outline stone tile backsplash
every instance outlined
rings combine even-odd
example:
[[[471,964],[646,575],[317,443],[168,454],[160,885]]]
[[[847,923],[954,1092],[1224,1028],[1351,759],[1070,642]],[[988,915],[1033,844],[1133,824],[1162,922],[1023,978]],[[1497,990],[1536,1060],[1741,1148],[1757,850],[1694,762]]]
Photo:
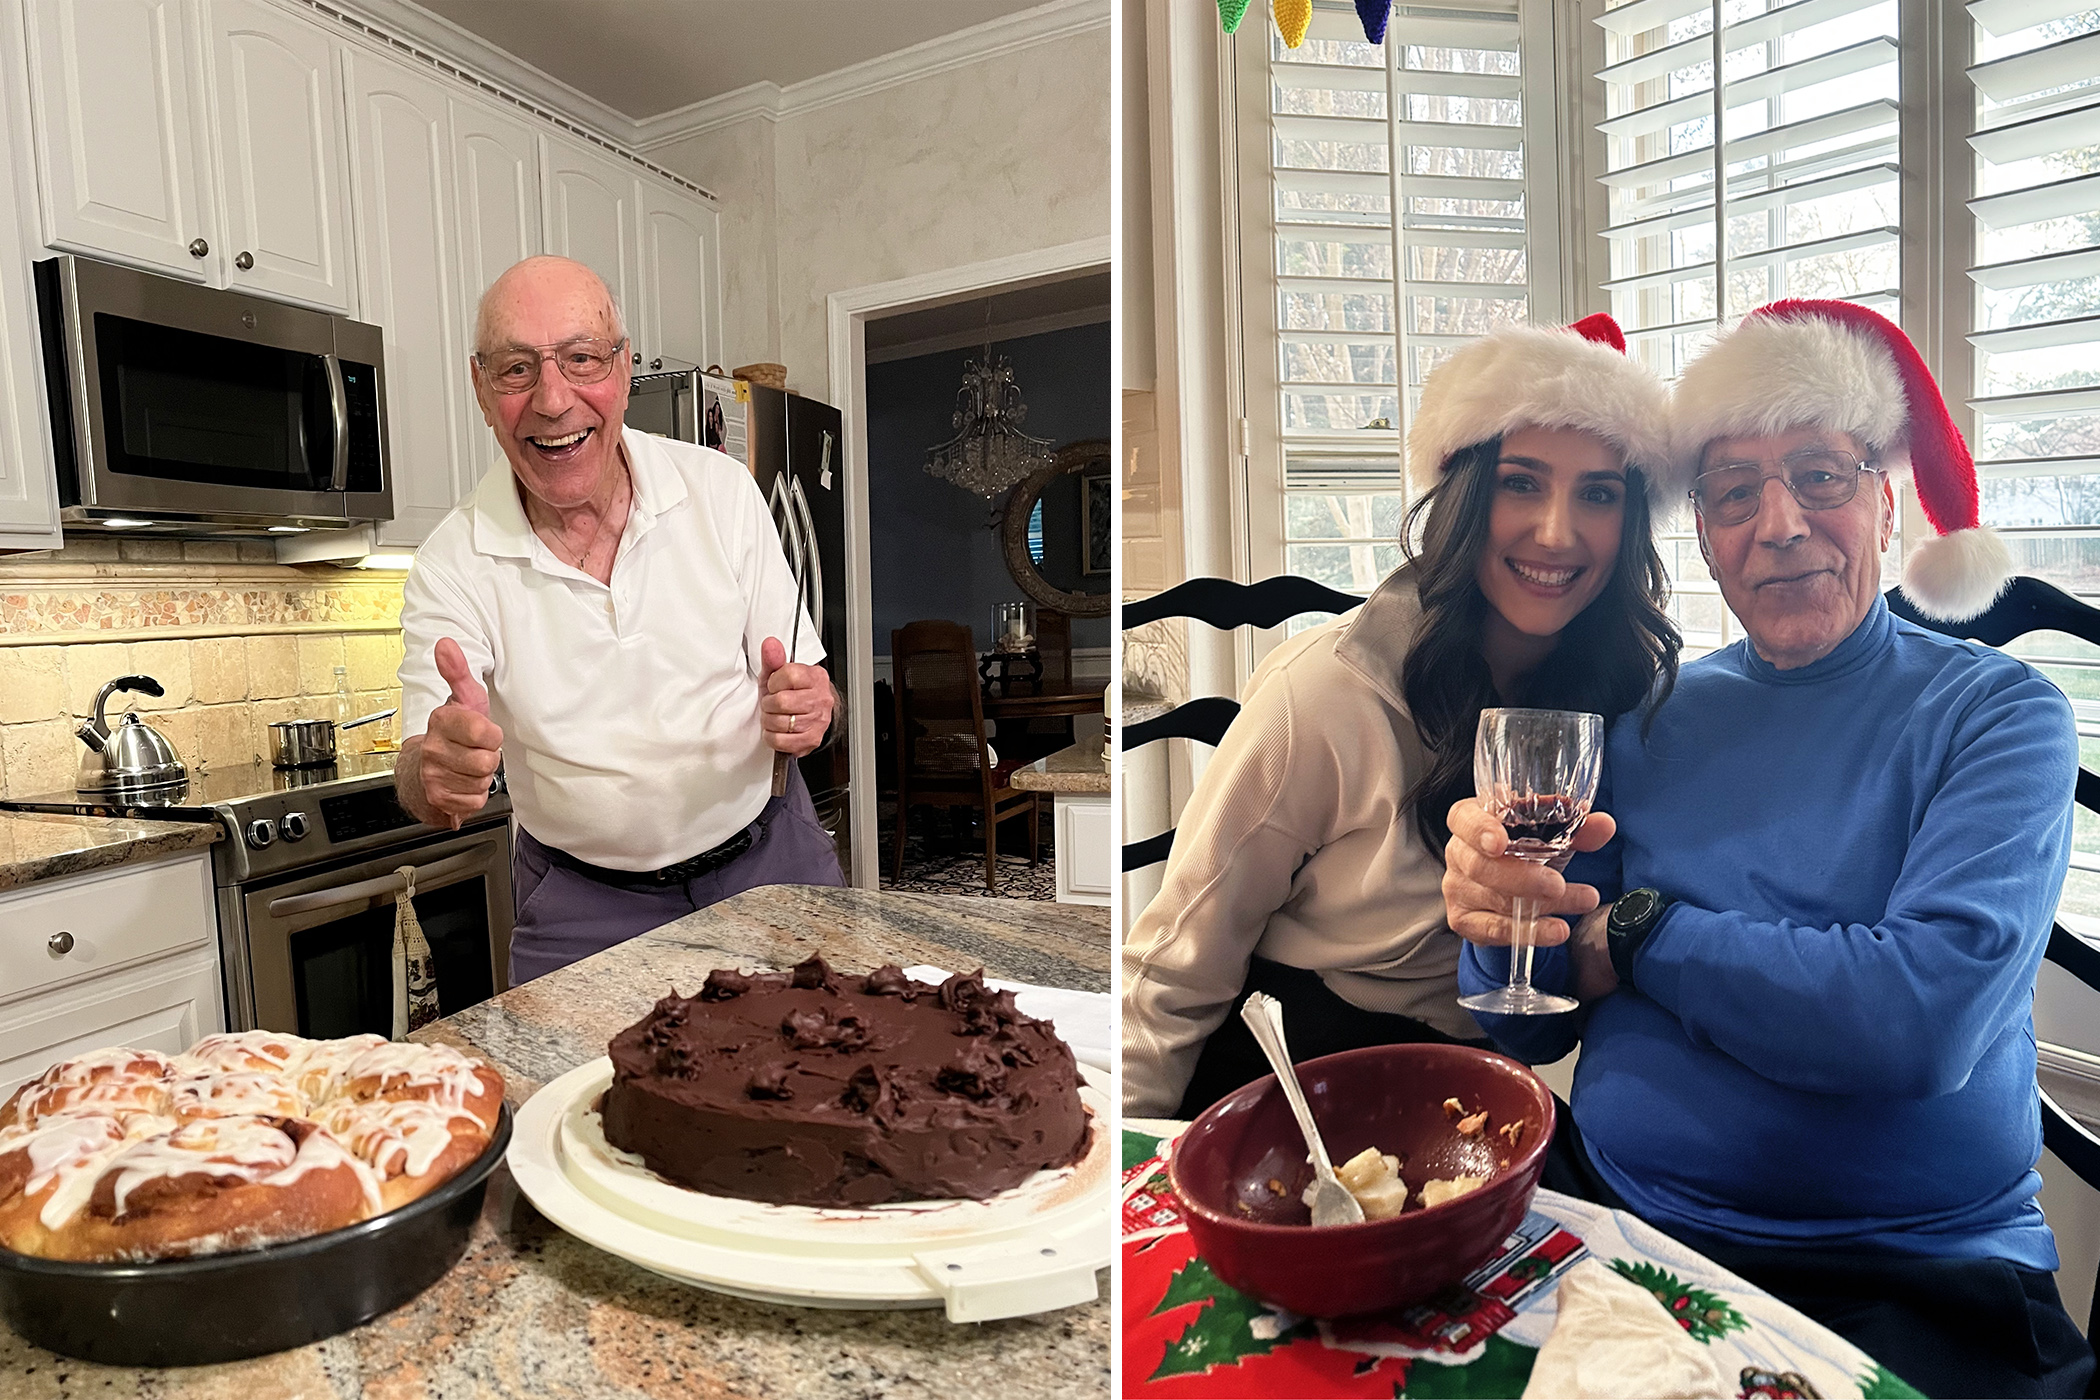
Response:
[[[149,674],[165,687],[165,696],[113,695],[111,715],[131,706],[169,738],[187,763],[209,767],[249,763],[268,754],[267,724],[288,718],[333,717],[334,667],[345,666],[361,714],[397,703],[402,574],[277,563],[268,544],[245,541],[118,540],[97,536],[69,539],[64,549],[0,558],[0,793],[17,797],[71,786],[81,746],[72,731],[90,712],[100,685],[121,674]]]

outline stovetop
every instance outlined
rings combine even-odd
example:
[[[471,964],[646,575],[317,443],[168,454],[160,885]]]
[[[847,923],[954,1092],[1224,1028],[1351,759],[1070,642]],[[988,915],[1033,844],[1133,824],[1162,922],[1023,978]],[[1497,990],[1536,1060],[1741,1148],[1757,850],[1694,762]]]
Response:
[[[230,836],[213,849],[218,883],[231,884],[438,834],[402,809],[394,797],[392,770],[396,752],[341,755],[333,765],[281,770],[263,761],[192,772],[185,783],[158,789],[120,789],[95,793],[68,791],[0,800],[0,810],[139,819],[218,822]],[[472,824],[507,818],[511,807],[499,777],[485,807]]]
[[[333,792],[390,785],[396,752],[341,755],[335,764],[297,769],[280,769],[261,761],[238,765],[222,765],[202,773],[193,767],[186,782],[159,789],[122,788],[97,792],[63,791],[22,798],[0,799],[0,809],[169,820],[216,820],[228,812],[238,816],[242,807],[254,799],[323,787]]]

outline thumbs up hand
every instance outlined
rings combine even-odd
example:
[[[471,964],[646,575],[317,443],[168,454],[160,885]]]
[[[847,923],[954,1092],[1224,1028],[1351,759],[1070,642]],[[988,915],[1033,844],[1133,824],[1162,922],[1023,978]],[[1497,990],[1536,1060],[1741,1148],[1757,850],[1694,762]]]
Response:
[[[788,664],[784,645],[777,638],[767,637],[761,645],[761,689],[760,718],[766,744],[778,752],[797,757],[813,752],[821,743],[833,716],[834,692],[829,675],[820,665]]]
[[[460,645],[451,638],[442,638],[435,647],[435,665],[452,690],[449,701],[432,712],[423,740],[414,755],[423,803],[439,817],[433,824],[457,827],[486,804],[490,781],[501,759],[502,730],[490,720],[488,692],[471,671]]]

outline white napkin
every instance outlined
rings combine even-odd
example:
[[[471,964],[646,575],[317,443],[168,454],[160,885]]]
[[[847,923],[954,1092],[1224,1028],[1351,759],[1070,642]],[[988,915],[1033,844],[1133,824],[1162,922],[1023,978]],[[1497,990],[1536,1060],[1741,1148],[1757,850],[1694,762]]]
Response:
[[[1655,1296],[1593,1257],[1579,1262],[1561,1279],[1556,1290],[1558,1313],[1550,1336],[1538,1351],[1524,1397],[1562,1397],[1566,1400],[1617,1400],[1621,1397],[1655,1397],[1659,1400],[1698,1400],[1736,1395],[1705,1345],[1690,1338]]]
[[[1110,994],[1093,993],[987,978],[985,983],[991,990],[1014,990],[1018,1009],[1030,1016],[1053,1022],[1060,1037],[1071,1047],[1078,1061],[1106,1072],[1111,1069]],[[908,977],[921,982],[940,984],[951,975],[948,971],[926,964],[902,969]]]

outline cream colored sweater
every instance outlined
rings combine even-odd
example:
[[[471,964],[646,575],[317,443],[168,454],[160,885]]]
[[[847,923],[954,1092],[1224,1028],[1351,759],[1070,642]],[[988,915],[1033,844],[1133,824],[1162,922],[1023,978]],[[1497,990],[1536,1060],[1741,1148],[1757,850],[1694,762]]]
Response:
[[[1127,1115],[1164,1117],[1175,1112],[1206,1038],[1221,1024],[1242,989],[1251,955],[1319,973],[1330,990],[1362,1009],[1413,1016],[1453,1036],[1478,1037],[1478,1025],[1456,1003],[1460,941],[1445,925],[1441,853],[1426,848],[1401,800],[1428,761],[1400,691],[1400,668],[1420,616],[1413,585],[1397,573],[1351,615],[1298,634],[1271,653],[1252,678],[1237,716],[1183,813],[1160,890],[1133,925],[1123,949],[1123,1099]]]

